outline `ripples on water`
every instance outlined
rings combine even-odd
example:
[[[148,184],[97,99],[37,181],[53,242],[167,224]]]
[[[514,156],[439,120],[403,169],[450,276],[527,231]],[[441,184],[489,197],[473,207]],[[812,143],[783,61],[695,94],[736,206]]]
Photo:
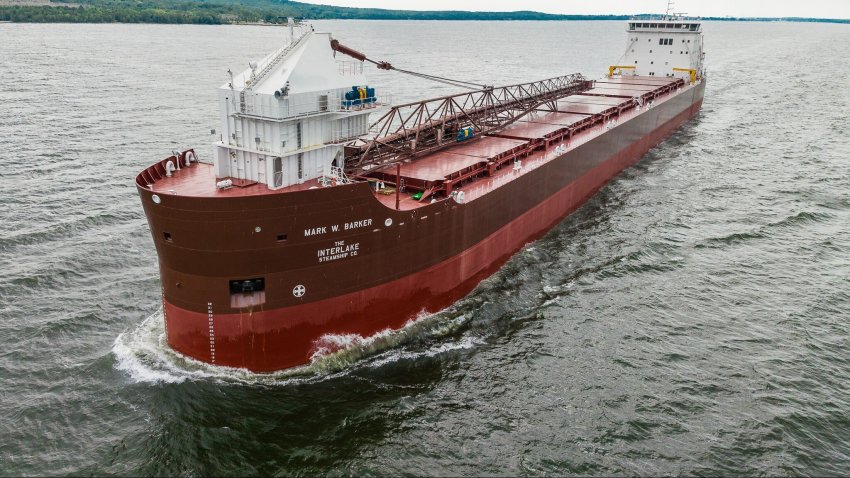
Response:
[[[135,172],[179,146],[206,145],[217,120],[214,88],[224,81],[227,67],[237,71],[276,46],[281,30],[270,28],[121,25],[0,25],[0,72],[8,80],[0,92],[3,228],[0,234],[0,474],[464,474],[847,474],[850,470],[848,319],[850,208],[850,82],[834,61],[850,56],[850,30],[842,25],[706,24],[710,76],[703,112],[539,242],[530,245],[468,297],[439,314],[421,317],[403,330],[373,338],[329,337],[328,342],[351,345],[300,370],[263,376],[212,367],[183,358],[163,347],[156,256],[132,182]],[[319,23],[352,46],[410,69],[502,84],[580,71],[594,77],[617,58],[625,41],[622,23],[352,22]],[[440,95],[448,89],[376,71],[372,83],[391,88],[396,101]]]

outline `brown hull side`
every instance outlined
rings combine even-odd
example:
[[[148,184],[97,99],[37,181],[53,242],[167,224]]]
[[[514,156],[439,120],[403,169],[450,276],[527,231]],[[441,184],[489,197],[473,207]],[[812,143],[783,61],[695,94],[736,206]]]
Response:
[[[273,197],[256,197],[233,200],[170,198],[158,207],[150,202],[150,191],[140,190],[160,257],[168,339],[174,349],[204,361],[262,371],[282,369],[307,362],[318,338],[326,333],[369,335],[389,327],[398,327],[422,310],[432,312],[452,304],[494,271],[528,241],[536,239],[699,110],[704,86],[703,82],[652,109],[477,200],[461,205],[445,201],[413,211],[398,212],[382,207],[362,185],[312,190]],[[228,279],[265,277],[267,302],[251,309],[231,309]],[[331,246],[337,241],[358,245],[358,256],[317,265],[316,249]],[[302,230],[371,218],[369,227],[317,237],[297,237]],[[307,293],[299,299],[291,293],[296,285],[306,286]],[[286,231],[288,240],[282,245],[273,240],[277,232]],[[160,239],[165,230],[175,237],[170,243]],[[386,218],[392,219],[392,226],[383,226]],[[257,225],[265,232],[253,232]]]

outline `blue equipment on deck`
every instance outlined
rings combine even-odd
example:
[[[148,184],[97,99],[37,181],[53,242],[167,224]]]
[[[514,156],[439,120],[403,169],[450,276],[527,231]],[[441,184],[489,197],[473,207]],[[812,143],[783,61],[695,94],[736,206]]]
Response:
[[[458,142],[470,139],[473,137],[473,127],[469,126],[460,129],[457,134],[456,139]]]
[[[357,106],[376,102],[375,89],[367,86],[352,86],[351,90],[345,93],[342,105],[345,107]]]

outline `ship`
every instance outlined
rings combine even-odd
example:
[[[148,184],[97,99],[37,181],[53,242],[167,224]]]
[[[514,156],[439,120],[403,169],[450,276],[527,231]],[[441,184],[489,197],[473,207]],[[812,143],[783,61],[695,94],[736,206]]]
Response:
[[[405,70],[384,61],[377,61],[302,22],[290,21],[281,47],[239,74],[228,71],[227,82],[218,89],[220,123],[209,159],[193,148],[177,151],[139,172],[135,181],[158,256],[165,336],[169,346],[182,355],[213,365],[268,372],[303,366],[328,350],[329,337],[369,337],[386,330],[398,329],[423,314],[436,313],[463,298],[525,245],[539,238],[701,110],[706,82],[701,20],[669,14],[628,20],[624,53],[596,80],[575,73],[501,88]],[[458,94],[395,105],[366,79],[372,67],[458,86]]]

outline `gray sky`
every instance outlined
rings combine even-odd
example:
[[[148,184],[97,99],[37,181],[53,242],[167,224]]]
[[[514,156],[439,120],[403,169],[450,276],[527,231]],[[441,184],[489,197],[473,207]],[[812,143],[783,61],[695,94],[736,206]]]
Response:
[[[607,14],[663,13],[667,4],[666,0],[461,0],[306,0],[312,3],[318,3],[342,6],[414,10],[444,10],[499,11],[530,10],[549,13],[574,14]],[[786,17],[790,16],[824,18],[837,18],[850,19],[850,0],[674,0],[674,11],[696,16]]]

